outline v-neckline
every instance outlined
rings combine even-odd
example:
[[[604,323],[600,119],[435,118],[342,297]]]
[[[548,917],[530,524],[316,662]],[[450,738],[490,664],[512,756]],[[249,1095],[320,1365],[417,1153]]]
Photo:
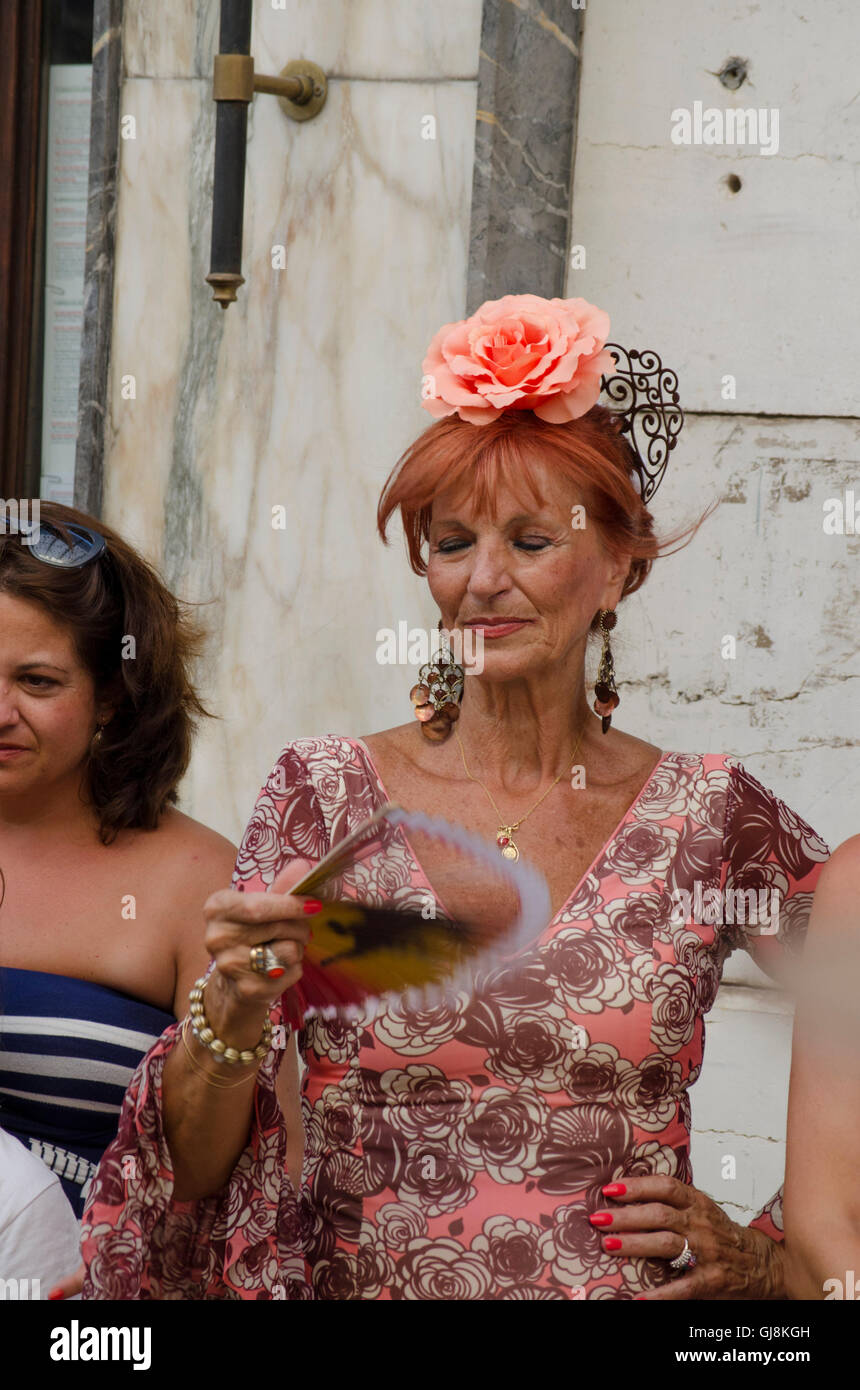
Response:
[[[544,929],[554,926],[603,859],[610,846],[634,814],[642,797],[649,788],[660,768],[670,755],[669,751],[662,751],[659,758],[650,771],[643,785],[572,890]],[[415,867],[423,879],[427,889],[447,917],[453,921],[455,917],[448,909],[432,885],[411,844],[402,826],[397,827],[404,840]],[[347,737],[346,741],[360,748],[386,801],[392,801],[375,764],[369,749],[362,739]]]

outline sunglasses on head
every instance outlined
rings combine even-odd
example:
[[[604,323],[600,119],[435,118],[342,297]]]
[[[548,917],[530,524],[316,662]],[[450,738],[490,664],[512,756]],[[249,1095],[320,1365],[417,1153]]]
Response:
[[[65,523],[63,529],[71,539],[66,539],[56,527],[48,522],[40,522],[30,530],[10,533],[0,529],[0,542],[12,535],[18,535],[22,544],[26,545],[35,558],[49,565],[68,570],[80,570],[106,552],[106,543],[104,537],[87,527],[75,522]]]

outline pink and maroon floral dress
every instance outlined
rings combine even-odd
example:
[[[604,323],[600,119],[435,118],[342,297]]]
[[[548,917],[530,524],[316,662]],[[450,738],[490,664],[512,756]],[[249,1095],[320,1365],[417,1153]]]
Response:
[[[305,1155],[301,1192],[296,1194],[285,1169],[285,1132],[274,1089],[278,1050],[260,1068],[250,1141],[225,1189],[197,1203],[171,1203],[172,1171],[161,1120],[161,1072],[178,1032],[172,1025],[144,1059],[127,1093],[117,1139],[102,1160],[84,1219],[85,1297],[138,1298],[498,1300],[627,1299],[670,1278],[667,1261],[623,1258],[606,1253],[587,1215],[605,1204],[601,1185],[634,1174],[667,1174],[691,1183],[689,1090],[701,1071],[705,1015],[714,1003],[724,960],[742,946],[767,970],[803,938],[815,882],[829,851],[811,828],[727,755],[663,754],[641,792],[570,896],[535,942],[435,1008],[416,1009],[403,1001],[356,1022],[312,1018],[301,1029]],[[388,798],[363,742],[329,735],[287,744],[260,795],[240,849],[233,885],[248,892],[265,890],[291,857],[315,860]],[[435,894],[400,827],[377,852],[342,877],[343,896],[420,907]],[[782,1238],[779,1192],[752,1223],[776,1239]],[[778,921],[760,917],[758,926],[726,919],[751,915],[778,894]]]

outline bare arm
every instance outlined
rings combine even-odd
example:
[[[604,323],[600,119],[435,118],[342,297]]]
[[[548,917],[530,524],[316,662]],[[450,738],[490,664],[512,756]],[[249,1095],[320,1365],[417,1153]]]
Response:
[[[860,988],[860,836],[839,847],[823,871],[815,895],[794,1033],[789,1103],[785,1201],[787,1280],[790,1297],[821,1299],[833,1294],[829,1280],[844,1281],[851,1269],[860,1272],[860,1199],[856,1179],[856,1156],[860,1138],[860,1030],[856,1002]]]
[[[293,1185],[297,1191],[300,1185],[304,1151],[304,1135],[301,1102],[301,1091],[300,1070],[296,1034],[292,1032],[288,1040],[285,1055],[277,1078],[277,1092],[287,1131],[287,1147],[286,1164]]]

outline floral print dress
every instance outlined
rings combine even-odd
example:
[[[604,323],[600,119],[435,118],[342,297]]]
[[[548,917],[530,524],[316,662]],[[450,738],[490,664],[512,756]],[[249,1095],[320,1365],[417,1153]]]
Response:
[[[701,1071],[705,1015],[714,1003],[724,960],[740,946],[768,970],[802,940],[826,846],[804,822],[727,755],[664,753],[640,793],[561,909],[533,943],[436,1007],[415,1008],[404,1000],[354,1021],[313,1017],[300,1029],[306,1155],[299,1195],[285,1172],[285,1131],[273,1087],[280,1054],[274,1051],[260,1069],[250,1141],[224,1190],[197,1203],[171,1203],[172,1173],[161,1121],[160,1071],[178,1033],[170,1027],[143,1061],[128,1091],[118,1134],[95,1179],[84,1223],[85,1297],[549,1300],[630,1298],[669,1279],[668,1261],[622,1258],[606,1253],[587,1216],[605,1203],[600,1187],[627,1175],[666,1174],[691,1183],[689,1090]],[[288,743],[261,792],[241,845],[233,885],[248,892],[266,890],[291,857],[316,860],[389,797],[361,740],[329,735]],[[374,854],[343,874],[343,896],[419,908],[431,898],[447,917],[400,827]],[[752,1222],[776,1240],[783,1236],[779,1192]],[[271,1015],[276,1026],[284,1020],[279,1000]]]

